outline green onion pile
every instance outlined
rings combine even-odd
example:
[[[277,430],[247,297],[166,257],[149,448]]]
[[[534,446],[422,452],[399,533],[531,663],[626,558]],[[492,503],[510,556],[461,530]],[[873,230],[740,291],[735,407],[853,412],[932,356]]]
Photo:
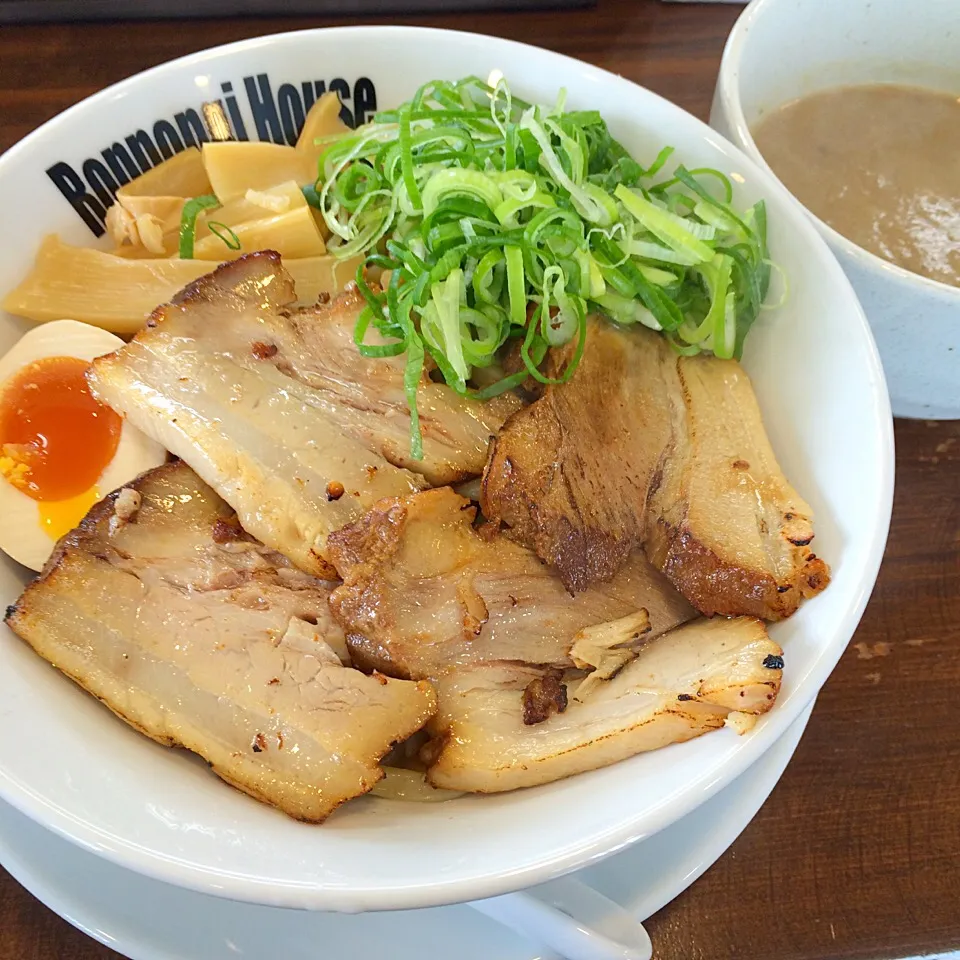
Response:
[[[366,302],[354,333],[359,350],[367,357],[406,356],[405,388],[411,413],[412,457],[423,457],[415,396],[427,353],[448,385],[460,394],[488,398],[516,386],[529,376],[547,385],[570,379],[583,353],[588,312],[597,311],[624,325],[639,323],[663,333],[681,354],[711,352],[721,358],[740,357],[743,341],[766,295],[770,274],[763,203],[735,213],[731,181],[718,170],[677,167],[669,178],[663,172],[673,148],[666,146],[646,169],[612,137],[598,111],[565,111],[563,91],[554,108],[532,105],[515,98],[502,80],[494,88],[474,77],[457,82],[431,81],[398,109],[377,113],[372,122],[332,141],[321,157],[318,180],[305,194],[321,211],[332,234],[328,249],[337,256],[367,255],[356,280]],[[497,352],[509,340],[518,340],[525,370],[476,389],[476,371],[496,366]],[[539,368],[549,347],[576,342],[568,363],[557,379],[547,378]],[[367,283],[365,267],[389,271],[384,290]],[[367,343],[370,325],[381,335],[378,343]]]

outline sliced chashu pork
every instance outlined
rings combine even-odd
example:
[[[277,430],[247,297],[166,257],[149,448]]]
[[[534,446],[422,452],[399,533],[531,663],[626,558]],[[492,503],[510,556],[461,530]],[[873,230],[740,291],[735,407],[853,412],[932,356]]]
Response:
[[[739,732],[772,706],[780,688],[783,662],[781,648],[767,636],[763,623],[753,618],[724,619],[698,620],[669,632],[650,643],[614,677],[593,687],[580,701],[575,683],[558,698],[564,707],[531,726],[525,714],[531,685],[543,683],[544,672],[519,664],[483,664],[452,673],[437,682],[438,713],[429,726],[436,739],[425,749],[433,759],[427,779],[439,788],[488,793],[538,785],[613,763],[638,753],[696,737],[731,722]]]
[[[722,725],[731,712],[745,718],[768,710],[779,688],[783,652],[767,635],[762,622],[750,618],[688,621],[695,612],[640,554],[633,554],[610,582],[596,584],[572,597],[548,566],[488,525],[474,530],[475,508],[448,488],[383,503],[329,539],[330,554],[345,580],[331,595],[330,608],[344,628],[354,662],[410,677],[430,677],[438,694],[438,712],[427,728],[432,737],[422,753],[434,786],[488,793],[543,783],[620,760],[635,753],[690,738]]]
[[[487,528],[474,529],[475,507],[447,487],[418,494],[410,498],[384,501],[359,520],[329,537],[329,555],[345,581],[331,596],[331,610],[344,627],[352,657],[359,666],[413,679],[434,678],[463,665],[509,661],[561,668],[576,666],[571,650],[583,628],[647,611],[649,626],[636,631],[637,639],[654,637],[694,616],[694,611],[640,554],[632,556],[610,583],[599,583],[573,598],[552,571],[530,551]]]
[[[547,387],[538,401],[512,415],[492,444],[480,502],[485,516],[508,527],[511,537],[532,548],[554,567],[572,592],[612,576],[635,548],[644,544],[649,557],[702,613],[779,619],[793,614],[802,599],[825,587],[830,571],[808,546],[813,537],[812,511],[785,479],[769,444],[750,382],[738,363],[710,357],[679,358],[662,336],[644,329],[620,330],[600,318],[590,318],[584,356],[570,383]],[[566,365],[565,351],[552,352],[546,373]]]
[[[345,666],[344,634],[330,617],[327,601],[332,584],[300,572],[281,556],[243,535],[231,510],[182,462],[157,468],[94,507],[79,528],[62,540],[44,571],[6,614],[9,626],[43,656],[133,726],[162,744],[183,746],[201,755],[225,781],[301,820],[320,821],[345,800],[367,792],[384,775],[378,762],[393,744],[420,728],[436,708],[431,686],[367,675]]]
[[[325,559],[326,535],[355,518],[382,497],[408,494],[431,483],[445,483],[481,472],[489,437],[518,402],[505,399],[487,405],[471,401],[424,377],[418,392],[425,459],[409,463],[409,411],[403,394],[403,358],[367,360],[358,354],[352,331],[363,302],[357,293],[347,293],[327,305],[307,310],[288,309],[295,299],[294,285],[275,254],[267,252],[243,257],[194,282],[169,305],[157,309],[147,327],[130,344],[96,362],[90,376],[91,387],[101,399],[183,459],[237,511],[245,529],[266,544],[281,551],[307,572],[328,576],[334,572]]]
[[[763,427],[761,415],[749,378],[738,362],[703,356],[673,359],[685,404],[676,411],[674,435],[651,485],[647,505],[645,551],[651,560],[702,613],[732,616],[744,614],[775,621],[792,615],[803,600],[821,592],[830,581],[829,567],[809,546],[814,538],[813,511],[788,482],[780,468]]]
[[[672,433],[671,372],[665,363],[670,347],[655,334],[643,340],[625,336],[605,321],[590,318],[584,354],[570,383],[547,387],[537,401],[510,417],[492,444],[483,482],[481,504],[485,517],[507,525],[511,537],[529,547],[552,565],[570,591],[581,591],[595,582],[609,580],[643,541],[646,493]],[[550,376],[558,372],[569,358],[565,349],[552,351],[547,360]]]

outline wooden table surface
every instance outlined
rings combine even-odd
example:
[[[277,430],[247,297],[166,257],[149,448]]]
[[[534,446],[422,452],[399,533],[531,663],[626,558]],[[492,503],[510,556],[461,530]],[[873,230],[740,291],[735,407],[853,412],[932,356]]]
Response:
[[[827,958],[948,957],[960,944],[960,422],[897,422],[897,486],[891,534],[880,579],[859,631],[822,694],[797,754],[763,810],[729,851],[702,879],[648,922],[659,960],[823,960]],[[593,9],[561,12],[527,12],[394,18],[399,22],[468,29],[537,44],[620,73],[706,118],[724,40],[740,9],[735,5],[669,4],[651,0],[601,0]],[[348,21],[316,18],[13,26],[0,29],[0,149],[5,149],[59,111],[108,84],[166,60],[209,46],[265,33]],[[55,916],[0,871],[0,960],[102,960],[118,955],[91,941]]]

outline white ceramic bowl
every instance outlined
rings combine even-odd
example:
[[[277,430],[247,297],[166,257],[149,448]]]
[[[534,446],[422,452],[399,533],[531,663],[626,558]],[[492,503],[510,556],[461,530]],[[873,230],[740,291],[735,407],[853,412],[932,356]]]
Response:
[[[199,762],[138,736],[8,633],[0,636],[0,714],[8,734],[0,739],[0,795],[26,814],[76,842],[140,873],[214,894],[269,904],[347,911],[418,907],[485,897],[528,886],[594,861],[665,827],[712,796],[768,749],[810,703],[847,645],[874,584],[889,522],[893,474],[891,418],[883,375],[869,328],[848,282],[823,241],[776,181],[698,120],[647,91],[594,67],[524,45],[462,33],[385,27],[309,31],[248,41],[191,56],[132,78],[85,101],[44,126],[0,159],[0,210],[17,231],[0,260],[0,289],[8,289],[26,272],[42,235],[57,230],[71,242],[90,244],[93,236],[44,172],[58,162],[96,173],[97,165],[84,162],[140,129],[170,134],[180,115],[232,85],[251,133],[255,132],[243,78],[264,75],[289,107],[304,81],[342,79],[353,109],[358,90],[369,108],[397,104],[428,79],[503,71],[519,95],[552,103],[560,86],[567,86],[571,108],[599,108],[632,152],[648,160],[667,142],[688,165],[720,167],[736,181],[743,204],[767,198],[773,253],[791,277],[794,294],[784,307],[765,313],[750,336],[746,356],[774,446],[787,473],[818,513],[818,552],[833,565],[834,583],[790,620],[772,629],[788,658],[782,695],[775,709],[743,739],[727,730],[555,784],[495,797],[466,797],[444,805],[413,805],[367,798],[350,804],[319,828],[296,823],[224,786]],[[0,565],[0,600],[11,602],[24,583],[24,572],[9,562]],[[0,348],[12,342],[21,325],[0,317]]]
[[[749,130],[765,113],[807,93],[839,85],[878,82],[891,82],[924,86],[960,95],[960,6],[953,0],[754,0],[738,19],[725,48],[711,114],[711,124],[769,172]],[[879,348],[890,391],[893,413],[898,416],[933,419],[960,419],[960,289],[918,275],[891,264],[851,242],[807,211],[846,271],[866,312]]]

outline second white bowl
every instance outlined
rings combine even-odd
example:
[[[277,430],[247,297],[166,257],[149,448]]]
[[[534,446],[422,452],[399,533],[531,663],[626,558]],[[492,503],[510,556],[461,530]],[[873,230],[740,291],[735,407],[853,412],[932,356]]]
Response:
[[[740,17],[726,44],[711,114],[710,124],[744,150],[754,161],[769,170],[749,130],[765,113],[805,94],[838,85],[889,82],[923,86],[960,95],[960,70],[957,55],[960,38],[960,12],[956,0],[754,0]],[[865,310],[879,348],[896,416],[932,419],[960,419],[960,289],[923,277],[894,265],[855,245],[807,211],[846,271]]]

